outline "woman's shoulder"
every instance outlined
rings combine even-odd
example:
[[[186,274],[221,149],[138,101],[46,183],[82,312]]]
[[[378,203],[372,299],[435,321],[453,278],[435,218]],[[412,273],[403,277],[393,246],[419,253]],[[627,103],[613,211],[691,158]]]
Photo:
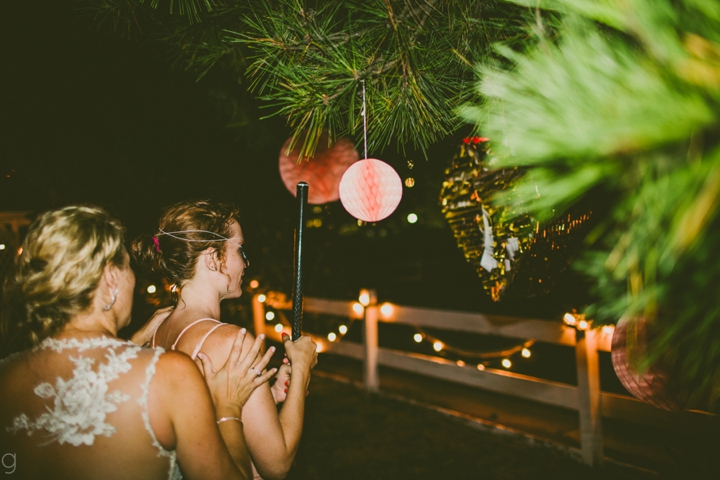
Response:
[[[190,371],[197,372],[197,368],[193,360],[186,354],[178,351],[168,351],[161,348],[157,348],[153,349],[143,349],[147,352],[157,356],[156,367],[157,374],[164,375],[170,375],[172,376],[186,374]]]
[[[241,327],[234,324],[223,322],[217,319],[210,317],[203,317],[199,315],[193,318],[187,318],[182,322],[186,325],[178,338],[193,331],[193,337],[203,338],[203,340],[211,340],[233,343]],[[254,336],[248,331],[246,335],[246,340],[254,341]]]
[[[4,366],[10,365],[15,362],[28,352],[28,350],[23,350],[21,351],[13,352],[2,358],[0,358],[0,370]]]
[[[173,351],[162,351],[159,355],[155,364],[152,379],[152,389],[165,401],[170,401],[178,395],[183,395],[183,393],[191,389],[200,388],[204,388],[204,380],[198,367],[190,357],[184,353]]]
[[[191,356],[193,358],[201,352],[208,354],[213,362],[223,362],[230,354],[233,345],[242,327],[233,324],[223,323],[218,323],[211,329],[207,329],[197,343]],[[247,332],[243,344],[244,348],[250,348],[254,341],[254,336]],[[220,367],[223,364],[219,363]]]
[[[199,330],[202,331],[222,325],[228,325],[215,318],[203,315],[201,310],[196,311],[192,310],[176,311],[172,312],[158,329],[164,328],[168,330],[170,335],[178,339],[188,334],[194,333]]]
[[[28,365],[26,360],[30,350],[23,350],[25,351],[15,352],[0,360],[0,385],[6,386],[13,375],[17,373],[22,367]]]
[[[245,331],[245,336],[243,344],[247,346],[252,344],[256,337],[249,331],[239,326],[227,323],[223,323],[217,327],[211,336],[215,342],[220,344],[229,350],[232,346],[241,329]]]
[[[216,331],[223,336],[227,337],[231,337],[234,339],[238,333],[243,327],[230,323],[220,322],[221,328],[218,328]],[[251,332],[248,331],[247,334],[248,336],[252,336]]]

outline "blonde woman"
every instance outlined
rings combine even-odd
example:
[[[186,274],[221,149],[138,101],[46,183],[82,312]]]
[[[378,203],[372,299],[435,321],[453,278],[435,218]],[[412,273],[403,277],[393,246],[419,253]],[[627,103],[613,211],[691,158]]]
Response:
[[[214,362],[201,355],[202,374],[186,355],[155,349],[145,349],[117,338],[117,331],[129,323],[135,280],[123,242],[123,227],[100,208],[75,206],[45,213],[30,227],[14,272],[5,287],[3,306],[12,306],[1,319],[3,351],[17,351],[0,362],[0,453],[13,455],[15,479],[157,479],[180,478],[180,472],[187,479],[248,479],[252,475],[241,420],[243,405],[251,393],[276,373],[272,370],[260,375],[272,352],[259,356],[260,342],[250,343],[241,330],[233,339],[228,362]]]
[[[167,209],[160,220],[158,231],[152,236],[143,237],[133,242],[133,255],[139,263],[162,274],[179,286],[178,301],[174,310],[153,334],[152,343],[168,350],[182,351],[194,358],[201,353],[207,355],[216,365],[225,362],[238,327],[220,322],[221,300],[241,297],[243,275],[249,263],[243,249],[244,235],[237,219],[238,211],[234,206],[204,201],[177,203]],[[242,418],[247,441],[256,476],[268,480],[284,478],[292,465],[298,448],[303,426],[305,400],[310,378],[310,372],[317,362],[316,344],[308,337],[302,337],[296,342],[285,340],[284,345],[291,366],[283,365],[273,388],[263,384],[253,393],[243,410]],[[279,413],[277,406],[283,403]],[[248,336],[246,343],[252,342]]]

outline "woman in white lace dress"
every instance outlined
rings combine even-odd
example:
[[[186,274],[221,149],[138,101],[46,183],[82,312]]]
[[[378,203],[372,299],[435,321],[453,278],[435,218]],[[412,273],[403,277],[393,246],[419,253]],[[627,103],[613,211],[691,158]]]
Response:
[[[244,332],[237,333],[229,360],[223,365],[200,356],[202,371],[184,354],[144,348],[117,338],[117,331],[129,323],[135,280],[123,242],[123,227],[99,208],[78,206],[52,211],[41,216],[30,228],[12,276],[6,282],[3,306],[15,306],[3,315],[0,334],[4,352],[18,351],[0,362],[0,452],[8,478],[39,479],[157,479],[180,478],[180,470],[185,479],[247,479],[252,475],[240,419],[243,405],[253,390],[273,375],[275,370],[262,373],[272,352],[259,356],[260,342],[244,342]]]
[[[165,276],[179,287],[177,307],[158,328],[153,336],[152,344],[171,350],[183,351],[193,358],[202,352],[216,363],[225,362],[238,327],[220,322],[221,300],[241,297],[243,275],[249,264],[243,248],[244,238],[238,219],[238,209],[231,205],[205,201],[188,201],[178,203],[168,208],[160,219],[158,233],[135,240],[132,247],[133,256],[138,262]],[[272,388],[266,385],[259,387],[252,395],[243,411],[242,419],[256,478],[261,477],[266,480],[282,479],[288,474],[297,452],[302,431],[305,402],[311,371],[317,361],[316,344],[306,335],[294,342],[287,339],[284,343],[290,365],[283,365]],[[278,403],[284,403],[278,412]],[[251,343],[249,334],[246,343]]]

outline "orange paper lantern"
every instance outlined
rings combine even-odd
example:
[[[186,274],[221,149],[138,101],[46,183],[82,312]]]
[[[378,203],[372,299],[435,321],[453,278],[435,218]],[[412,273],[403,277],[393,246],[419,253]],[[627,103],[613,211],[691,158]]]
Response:
[[[286,141],[281,150],[279,160],[279,169],[281,177],[287,189],[295,196],[297,183],[303,181],[309,184],[308,203],[313,204],[322,204],[338,200],[340,179],[350,165],[358,161],[359,156],[352,142],[346,138],[339,139],[332,146],[328,147],[328,134],[325,130],[321,135],[314,156],[298,161],[299,151],[304,139],[300,139],[293,149],[288,154],[287,150],[292,140],[291,137]]]
[[[368,222],[376,222],[389,216],[397,208],[402,196],[402,183],[400,177],[392,167],[383,161],[375,159],[365,159],[354,164],[347,169],[340,182],[340,197],[343,207],[356,218]]]

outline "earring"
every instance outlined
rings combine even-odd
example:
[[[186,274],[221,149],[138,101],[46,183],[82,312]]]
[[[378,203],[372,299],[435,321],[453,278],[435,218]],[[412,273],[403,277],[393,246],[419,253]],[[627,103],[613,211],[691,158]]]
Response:
[[[180,288],[177,283],[173,283],[170,288],[171,296],[173,304],[177,305],[179,296]]]
[[[109,304],[102,307],[103,311],[109,311],[112,307],[116,301],[118,296],[119,290],[117,287],[114,293],[113,293],[111,301]]]

